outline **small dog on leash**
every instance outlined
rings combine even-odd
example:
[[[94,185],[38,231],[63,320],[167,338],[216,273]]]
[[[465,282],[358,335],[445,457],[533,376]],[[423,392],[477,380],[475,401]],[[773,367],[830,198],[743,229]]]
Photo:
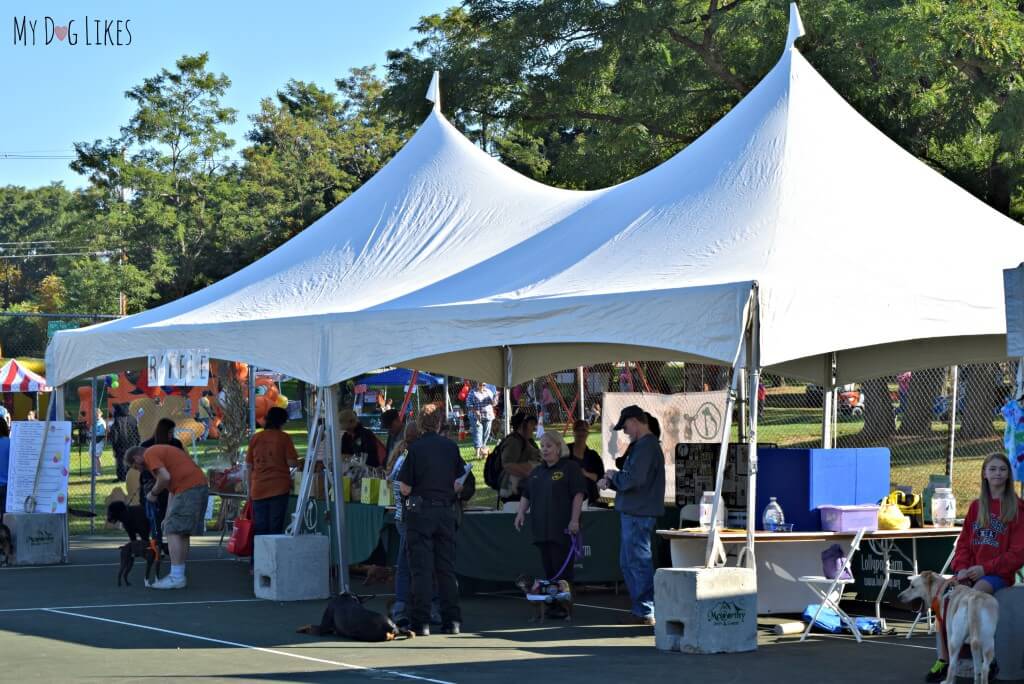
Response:
[[[12,539],[10,529],[4,524],[0,523],[0,566],[8,566],[12,555]]]
[[[107,523],[120,523],[131,541],[142,540],[148,540],[150,536],[150,525],[143,506],[128,506],[122,501],[112,501],[107,508]]]
[[[920,600],[919,613],[931,607],[941,628],[936,633],[937,649],[941,639],[945,638],[949,657],[946,684],[954,684],[957,677],[957,668],[962,648],[965,644],[970,646],[974,669],[974,682],[979,683],[988,682],[994,659],[994,638],[999,615],[998,602],[993,596],[958,583],[954,580],[930,571],[925,571],[911,578],[910,586],[897,597],[903,603],[912,604]]]
[[[516,586],[523,591],[529,603],[534,604],[536,615],[529,621],[543,623],[550,613],[552,618],[561,618],[568,622],[572,620],[574,603],[569,582],[565,580],[560,580],[553,582],[546,580],[531,580],[523,575],[516,580]]]
[[[136,558],[146,559],[146,568],[144,578],[144,585],[148,588],[156,578],[159,568],[161,558],[159,548],[154,541],[142,540],[134,540],[120,546],[120,567],[118,573],[118,586],[120,587],[123,579],[125,585],[131,586],[128,577]]]
[[[319,626],[310,624],[299,628],[296,632],[320,636],[332,634],[360,641],[373,642],[393,641],[400,636],[412,639],[415,635],[412,630],[398,627],[391,619],[364,607],[363,603],[373,597],[361,597],[351,593],[345,593],[330,599],[326,607]]]

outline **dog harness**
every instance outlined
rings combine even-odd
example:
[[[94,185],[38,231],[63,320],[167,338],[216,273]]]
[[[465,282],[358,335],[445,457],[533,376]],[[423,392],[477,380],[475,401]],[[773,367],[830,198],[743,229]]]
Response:
[[[932,600],[930,608],[936,620],[944,648],[948,654],[948,640],[945,624],[945,616],[953,589],[959,585],[955,578],[946,579],[938,592]]]

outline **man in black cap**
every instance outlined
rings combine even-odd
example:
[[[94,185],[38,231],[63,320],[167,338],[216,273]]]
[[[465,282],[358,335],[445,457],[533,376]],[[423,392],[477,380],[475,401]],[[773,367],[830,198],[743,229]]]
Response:
[[[625,431],[632,441],[621,471],[608,470],[598,484],[601,489],[610,488],[616,491],[615,507],[621,514],[620,565],[631,598],[631,613],[623,619],[628,624],[654,625],[654,577],[651,540],[657,519],[664,513],[665,478],[665,460],[658,438],[651,430],[652,417],[635,404],[623,409],[614,429]]]
[[[428,405],[421,413],[419,420],[422,436],[409,446],[407,455],[398,477],[404,502],[404,516],[407,528],[407,542],[412,580],[412,627],[418,636],[429,636],[430,611],[435,575],[441,604],[442,634],[459,634],[461,619],[455,570],[456,496],[461,489],[466,467],[456,443],[438,434],[442,421],[441,413],[435,405]]]

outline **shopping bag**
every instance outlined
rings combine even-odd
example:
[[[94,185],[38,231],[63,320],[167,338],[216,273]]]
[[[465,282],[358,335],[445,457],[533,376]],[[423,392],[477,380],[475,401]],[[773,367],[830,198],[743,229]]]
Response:
[[[381,487],[381,480],[373,477],[364,477],[361,482],[361,492],[360,501],[364,504],[377,504]]]
[[[253,522],[251,518],[251,501],[247,501],[242,511],[233,523],[233,530],[227,545],[227,550],[230,554],[241,557],[248,557],[252,555],[253,549],[254,531]]]
[[[394,505],[393,491],[391,485],[391,483],[385,480],[381,485],[377,502],[379,506],[385,507]]]
[[[846,580],[853,579],[849,569],[843,567],[846,562],[846,552],[837,544],[833,544],[821,553],[822,562],[823,576],[828,579],[836,579],[842,573],[841,579]]]

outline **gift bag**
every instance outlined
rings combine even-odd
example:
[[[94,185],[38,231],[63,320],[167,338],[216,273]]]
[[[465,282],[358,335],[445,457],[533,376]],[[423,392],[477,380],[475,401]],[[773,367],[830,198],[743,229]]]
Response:
[[[361,491],[360,502],[366,504],[377,504],[381,487],[381,479],[373,477],[364,477],[361,483]]]
[[[233,530],[227,545],[227,549],[228,553],[241,557],[247,557],[251,556],[253,551],[254,529],[251,517],[251,501],[247,501],[242,511],[233,523]]]
[[[379,506],[385,507],[394,505],[394,499],[392,487],[390,485],[391,483],[387,481],[382,481],[377,502]]]
[[[834,544],[821,553],[822,562],[823,576],[828,579],[837,579],[848,580],[853,578],[849,568],[843,568],[846,561],[846,555],[844,550],[838,544]]]

